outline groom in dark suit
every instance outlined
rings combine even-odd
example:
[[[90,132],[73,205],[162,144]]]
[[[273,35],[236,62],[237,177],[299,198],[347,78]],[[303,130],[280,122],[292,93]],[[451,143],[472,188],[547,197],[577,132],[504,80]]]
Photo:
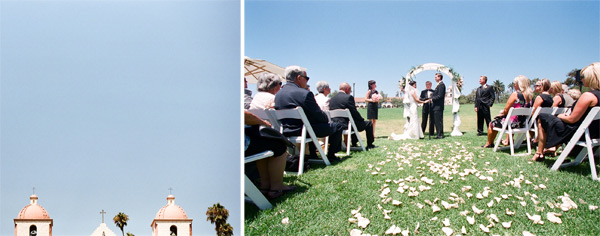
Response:
[[[429,134],[430,136],[434,134],[434,124],[433,119],[434,118],[430,117],[431,105],[430,103],[424,103],[422,109],[422,122],[421,124],[423,133],[425,133],[428,117],[429,119]],[[426,81],[426,89],[421,92],[420,96],[420,100],[424,101],[425,100],[430,99],[434,91],[434,90],[431,89],[432,84],[430,81]]]
[[[478,136],[485,135],[483,132],[483,125],[484,119],[488,128],[491,121],[490,108],[494,104],[495,92],[493,86],[489,86],[486,84],[487,80],[487,76],[480,76],[479,83],[482,85],[477,89],[476,94],[475,105],[474,109],[477,114],[477,130]]]
[[[446,91],[446,88],[442,80],[443,78],[442,73],[435,73],[435,80],[438,84],[435,89],[432,96],[432,117],[435,124],[435,128],[437,132],[435,139],[439,139],[443,138],[443,117],[444,103]]]
[[[348,109],[354,121],[358,131],[366,131],[367,143],[367,149],[371,149],[375,147],[373,144],[374,140],[373,128],[371,121],[365,121],[356,108],[354,98],[351,94],[352,90],[351,86],[347,83],[342,83],[339,88],[339,92],[335,96],[331,98],[329,102],[329,106],[330,110],[343,109]],[[332,118],[332,121],[340,123],[344,125],[344,129],[347,129],[349,119],[345,118]],[[354,145],[358,141],[354,134],[352,136],[352,141]]]

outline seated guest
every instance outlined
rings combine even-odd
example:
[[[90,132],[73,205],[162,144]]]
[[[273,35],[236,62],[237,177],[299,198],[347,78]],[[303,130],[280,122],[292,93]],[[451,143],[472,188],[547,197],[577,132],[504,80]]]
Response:
[[[287,151],[287,147],[284,141],[271,138],[265,138],[258,135],[258,130],[260,125],[271,127],[270,123],[259,118],[248,111],[244,111],[244,122],[246,126],[245,131],[245,156],[249,156],[270,150],[275,154],[273,156],[256,161],[256,167],[257,167],[260,179],[260,186],[259,188],[263,194],[270,199],[276,198],[289,191],[292,191],[297,187],[293,186],[287,186],[283,184],[284,169],[286,164]]]
[[[563,93],[563,97],[565,100],[565,106],[563,107],[571,108],[573,103],[574,103],[574,99],[570,96],[568,95],[569,87],[567,85],[563,84],[562,87]]]
[[[245,77],[244,79],[245,86],[244,93],[244,109],[249,109],[252,99],[252,91],[248,89],[247,81]]]
[[[563,94],[562,86],[561,82],[557,81],[553,81],[551,84],[549,92],[553,97],[553,102],[552,107],[558,107],[562,108],[566,106],[566,101]]]
[[[318,93],[315,97],[315,99],[321,110],[325,111],[329,110],[329,104],[330,98],[327,96],[331,93],[329,85],[326,81],[320,81],[316,83],[316,86]]]
[[[274,107],[274,102],[275,94],[281,89],[282,81],[281,77],[279,75],[270,73],[262,73],[258,78],[257,87],[258,93],[254,97],[250,105],[250,109],[258,109],[262,110],[272,108]]]
[[[569,90],[568,91],[568,95],[575,101],[576,101],[580,98],[581,94],[581,91],[577,89],[571,89]]]
[[[579,127],[591,109],[600,105],[599,103],[600,99],[600,62],[596,62],[584,68],[581,72],[583,85],[590,88],[591,91],[583,93],[579,99],[573,105],[572,111],[569,115],[560,113],[557,117],[550,114],[540,114],[540,119],[538,119],[539,143],[535,154],[532,160],[536,161],[545,159],[543,152],[545,147],[553,147],[569,141],[575,132]],[[597,138],[600,127],[597,121],[593,121],[589,128],[591,137]]]
[[[501,110],[499,116],[495,117],[488,127],[487,142],[482,147],[488,148],[492,148],[494,147],[493,143],[498,131],[494,130],[493,127],[501,128],[506,116],[509,111],[511,107],[517,108],[524,107],[526,108],[531,107],[531,102],[533,95],[533,93],[530,87],[530,80],[526,76],[520,75],[515,78],[513,82],[515,91],[510,96],[503,110]],[[513,116],[509,118],[515,127],[516,126],[523,127],[524,123],[527,119],[522,119],[522,117]]]
[[[329,136],[330,140],[330,146],[327,155],[330,161],[337,161],[340,159],[333,154],[341,150],[341,135],[343,131],[343,125],[336,122],[329,123],[329,117],[320,109],[315,100],[313,93],[305,89],[309,78],[306,73],[306,69],[298,66],[288,66],[285,70],[286,85],[275,95],[275,109],[279,110],[286,109],[292,109],[299,106],[303,108],[305,114],[317,137],[324,137]],[[285,120],[281,120],[283,128],[283,134],[286,136],[301,136],[302,124],[299,120]],[[309,147],[310,152],[313,156],[316,155],[316,147],[311,143]]]
[[[331,99],[329,103],[330,110],[341,109],[348,109],[357,127],[358,131],[366,131],[367,143],[367,149],[370,149],[376,147],[373,145],[374,139],[372,124],[370,121],[365,121],[356,108],[354,98],[351,94],[352,88],[348,83],[342,83],[339,87],[339,92],[333,97]],[[331,119],[344,125],[344,129],[348,129],[347,125],[350,119],[344,118],[338,118],[340,117]],[[356,146],[357,138],[354,137],[352,138],[353,146]]]
[[[549,92],[551,85],[550,81],[547,79],[543,79],[537,82],[535,86],[537,92],[537,88],[539,87],[541,92],[535,99],[533,105],[533,109],[532,109],[535,113],[535,110],[539,107],[552,107],[553,101],[553,97]]]

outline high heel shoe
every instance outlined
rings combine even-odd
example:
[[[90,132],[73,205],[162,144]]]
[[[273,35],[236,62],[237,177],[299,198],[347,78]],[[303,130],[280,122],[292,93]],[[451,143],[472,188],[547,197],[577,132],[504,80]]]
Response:
[[[538,153],[536,152],[532,159],[532,161],[544,161],[545,159],[545,157],[543,153]]]

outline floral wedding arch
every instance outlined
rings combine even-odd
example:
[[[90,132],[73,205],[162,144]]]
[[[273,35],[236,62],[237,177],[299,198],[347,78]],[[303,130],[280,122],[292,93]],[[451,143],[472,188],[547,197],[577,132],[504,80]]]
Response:
[[[463,85],[463,78],[450,67],[441,64],[435,63],[427,63],[412,68],[407,74],[400,82],[400,89],[405,90],[408,85],[408,82],[413,80],[414,76],[424,71],[437,71],[445,74],[449,77],[452,82],[452,102],[453,124],[453,129],[450,136],[461,136],[464,134],[457,128],[461,125],[461,121],[459,115],[459,109],[460,105],[458,99],[461,94],[461,90]],[[406,96],[404,101],[407,101]]]

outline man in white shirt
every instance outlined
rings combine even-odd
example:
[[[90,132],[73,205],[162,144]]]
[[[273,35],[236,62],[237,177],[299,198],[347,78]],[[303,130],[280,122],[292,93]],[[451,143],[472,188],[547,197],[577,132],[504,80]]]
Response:
[[[329,109],[329,102],[330,98],[327,96],[331,93],[329,85],[326,81],[318,81],[316,85],[318,93],[315,97],[315,99],[317,103],[321,110],[326,111],[330,110]]]

